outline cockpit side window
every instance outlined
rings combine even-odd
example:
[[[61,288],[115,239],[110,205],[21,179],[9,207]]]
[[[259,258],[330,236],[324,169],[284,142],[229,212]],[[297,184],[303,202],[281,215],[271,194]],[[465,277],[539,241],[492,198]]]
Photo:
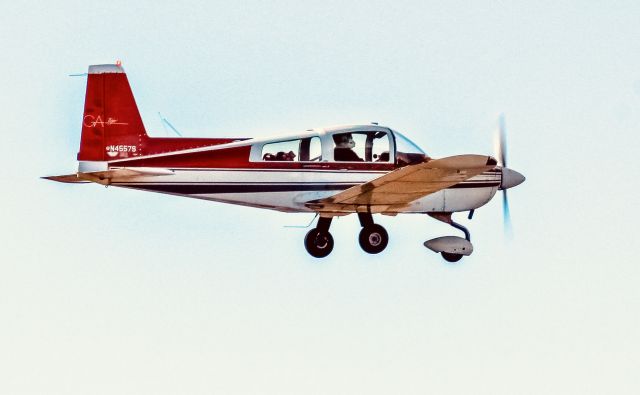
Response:
[[[337,133],[333,135],[334,147],[334,161],[359,162],[387,162],[390,160],[389,151],[389,138],[387,132],[381,132],[368,131],[364,132],[353,132]]]
[[[367,139],[367,150],[371,150],[367,153],[367,157],[372,159],[369,161],[378,162],[389,162],[390,158],[389,138],[386,132],[377,132],[373,133],[369,133]]]

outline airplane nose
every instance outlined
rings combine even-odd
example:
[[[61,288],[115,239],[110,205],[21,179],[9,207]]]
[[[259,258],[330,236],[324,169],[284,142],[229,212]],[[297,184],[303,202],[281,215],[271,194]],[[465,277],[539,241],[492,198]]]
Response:
[[[521,184],[525,181],[525,177],[520,173],[514,170],[504,167],[506,168],[502,168],[502,181],[499,189],[503,190],[511,188]]]

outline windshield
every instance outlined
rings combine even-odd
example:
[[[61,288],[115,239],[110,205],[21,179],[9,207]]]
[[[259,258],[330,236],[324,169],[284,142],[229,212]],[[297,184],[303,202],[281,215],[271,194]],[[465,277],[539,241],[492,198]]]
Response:
[[[400,152],[409,153],[419,153],[425,155],[425,152],[421,149],[414,143],[406,137],[400,133],[394,130],[394,132],[396,143],[396,150]]]
[[[396,131],[393,131],[395,136],[396,150],[396,159],[398,166],[404,166],[410,164],[419,163],[424,161],[427,155],[415,144],[410,140],[400,133]]]

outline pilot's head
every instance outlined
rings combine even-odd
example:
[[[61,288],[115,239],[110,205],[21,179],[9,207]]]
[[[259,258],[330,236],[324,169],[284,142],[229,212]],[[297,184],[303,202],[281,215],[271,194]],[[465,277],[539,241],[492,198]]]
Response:
[[[332,136],[336,145],[336,148],[346,148],[351,149],[355,147],[355,141],[354,141],[351,133],[344,133],[340,134],[336,134]]]

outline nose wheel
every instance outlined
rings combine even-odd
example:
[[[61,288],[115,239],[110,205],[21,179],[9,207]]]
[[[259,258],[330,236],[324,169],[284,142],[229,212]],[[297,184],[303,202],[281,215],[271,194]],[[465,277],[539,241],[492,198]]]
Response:
[[[450,253],[445,252],[441,252],[442,257],[448,262],[453,262],[451,263],[457,262],[461,260],[463,256],[462,254]]]

